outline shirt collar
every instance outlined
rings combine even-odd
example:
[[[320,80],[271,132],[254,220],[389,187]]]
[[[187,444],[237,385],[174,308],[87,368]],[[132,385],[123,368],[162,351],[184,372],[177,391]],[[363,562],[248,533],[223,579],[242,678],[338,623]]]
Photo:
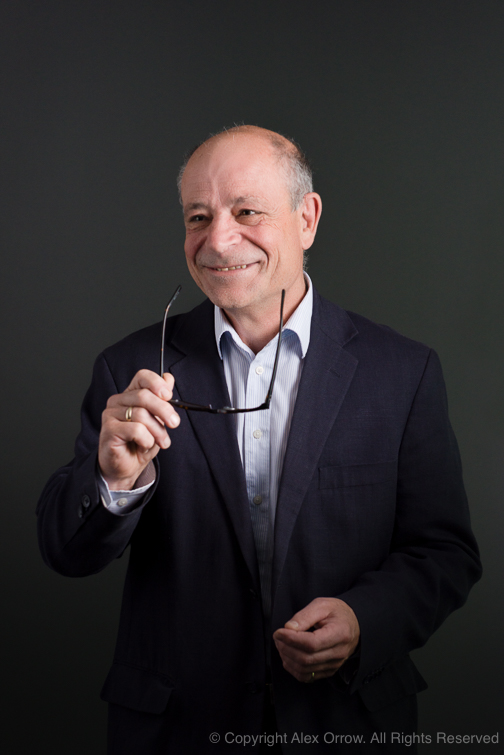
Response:
[[[310,278],[305,271],[304,276],[307,286],[307,290],[306,294],[283,328],[283,332],[290,331],[297,335],[301,346],[302,358],[304,358],[308,349],[310,338],[311,321],[313,308],[313,286]],[[219,307],[214,306],[214,321],[216,342],[220,358],[222,359],[221,342],[221,338],[225,332],[229,332],[234,339],[239,338],[234,329],[225,316],[223,312]]]

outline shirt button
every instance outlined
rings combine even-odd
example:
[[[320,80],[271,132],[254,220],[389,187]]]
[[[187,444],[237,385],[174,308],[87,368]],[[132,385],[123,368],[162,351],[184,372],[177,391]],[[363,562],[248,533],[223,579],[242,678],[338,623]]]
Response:
[[[126,498],[121,498],[116,501],[116,502],[119,507],[123,507],[124,506],[128,503],[128,499]]]
[[[260,375],[263,374],[264,370],[264,368],[260,365],[256,367],[256,374]]]
[[[254,504],[259,505],[262,503],[262,495],[258,495],[260,494],[254,496],[253,501]]]
[[[260,429],[257,429],[253,431],[253,436],[255,439],[259,439],[262,437],[262,433]]]

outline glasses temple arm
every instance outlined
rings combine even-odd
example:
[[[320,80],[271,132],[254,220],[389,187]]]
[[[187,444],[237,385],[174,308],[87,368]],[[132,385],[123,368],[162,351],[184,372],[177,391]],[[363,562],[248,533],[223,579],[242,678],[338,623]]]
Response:
[[[280,317],[280,325],[279,330],[277,347],[271,382],[268,391],[264,404],[267,407],[269,407],[272,395],[274,383],[275,383],[277,369],[278,365],[280,350],[280,346],[282,337],[283,323],[283,313],[285,294],[285,290],[282,290],[281,300]]]
[[[162,333],[161,347],[160,360],[160,374],[162,378],[164,371],[164,348],[165,338],[166,322],[168,313],[171,306],[173,304],[180,292],[182,287],[179,285],[166,306],[163,320]]]

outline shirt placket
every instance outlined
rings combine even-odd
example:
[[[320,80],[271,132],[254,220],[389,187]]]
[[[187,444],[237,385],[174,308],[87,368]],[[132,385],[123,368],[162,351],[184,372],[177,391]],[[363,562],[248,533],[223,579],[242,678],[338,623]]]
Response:
[[[269,594],[270,555],[268,545],[270,509],[270,461],[271,413],[268,409],[263,411],[244,414],[243,444],[247,491],[260,572],[263,603]],[[269,349],[265,349],[253,358],[249,365],[246,384],[246,407],[261,405],[264,400],[268,387],[272,369],[268,355]]]

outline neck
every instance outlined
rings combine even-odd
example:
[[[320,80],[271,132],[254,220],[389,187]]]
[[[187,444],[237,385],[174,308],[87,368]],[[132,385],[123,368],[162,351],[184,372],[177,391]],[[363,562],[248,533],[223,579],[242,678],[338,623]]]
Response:
[[[265,310],[232,310],[223,310],[226,317],[244,343],[256,354],[264,348],[279,332],[280,316],[280,298],[273,309]],[[292,290],[286,293],[283,311],[283,322],[286,323],[301,302],[305,295],[308,287],[303,276],[303,281],[301,289],[294,292]]]

